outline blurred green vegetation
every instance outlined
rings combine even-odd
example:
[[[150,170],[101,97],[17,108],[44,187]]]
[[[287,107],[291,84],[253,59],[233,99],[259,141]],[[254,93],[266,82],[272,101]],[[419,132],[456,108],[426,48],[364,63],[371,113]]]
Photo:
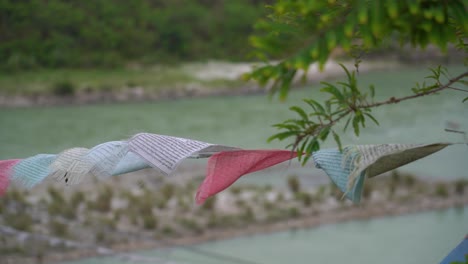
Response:
[[[245,60],[250,50],[246,38],[252,31],[252,24],[267,11],[264,7],[272,0],[242,0],[230,1],[208,0],[140,0],[126,1],[116,0],[76,1],[54,0],[27,0],[23,1],[5,0],[0,2],[0,61],[5,62],[0,65],[1,70],[22,70],[40,67],[54,68],[65,67],[112,67],[131,62],[154,64],[155,63],[193,60],[214,59]]]
[[[182,66],[161,66],[147,67],[139,69],[130,69],[122,67],[112,69],[96,68],[90,68],[72,69],[68,68],[54,69],[38,69],[29,71],[13,72],[0,72],[0,93],[10,95],[14,94],[29,95],[51,94],[60,95],[71,95],[77,92],[95,92],[140,87],[146,90],[153,91],[173,90],[188,84],[192,84],[201,86],[205,88],[212,89],[221,87],[226,88],[230,88],[239,87],[244,84],[241,80],[228,80],[216,79],[204,80],[196,78],[190,71],[200,69],[203,67],[195,63]]]

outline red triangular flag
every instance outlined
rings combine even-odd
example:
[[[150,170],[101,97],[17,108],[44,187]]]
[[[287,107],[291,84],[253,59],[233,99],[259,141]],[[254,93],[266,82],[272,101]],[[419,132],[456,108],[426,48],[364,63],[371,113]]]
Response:
[[[196,199],[197,204],[201,204],[208,198],[222,191],[231,185],[243,175],[264,169],[293,158],[297,156],[296,152],[292,152],[287,150],[235,150],[233,151],[225,151],[217,153],[210,157],[208,161],[206,176],[203,182],[197,190]]]

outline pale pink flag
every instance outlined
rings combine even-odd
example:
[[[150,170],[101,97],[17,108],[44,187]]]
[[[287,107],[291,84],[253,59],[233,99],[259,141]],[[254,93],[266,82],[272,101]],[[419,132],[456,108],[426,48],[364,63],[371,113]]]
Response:
[[[206,176],[203,182],[197,190],[196,199],[197,204],[201,204],[208,198],[222,191],[231,185],[243,175],[264,169],[293,158],[297,156],[296,152],[292,152],[287,150],[235,150],[233,151],[225,151],[217,153],[211,156],[208,161]]]
[[[9,160],[0,160],[0,196],[2,196],[5,194],[10,182],[11,171],[14,166],[15,165],[20,161],[22,161],[19,159],[13,159]]]

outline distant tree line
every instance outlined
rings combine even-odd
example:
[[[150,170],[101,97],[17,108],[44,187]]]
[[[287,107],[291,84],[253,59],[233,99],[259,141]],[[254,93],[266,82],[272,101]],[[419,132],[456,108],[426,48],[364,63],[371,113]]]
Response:
[[[211,59],[244,60],[249,58],[248,35],[253,32],[252,24],[267,11],[265,7],[272,0],[176,0],[93,0],[73,1],[65,0],[0,0],[0,67],[4,70],[22,70],[40,67],[109,67],[118,66],[128,62],[149,63]]]

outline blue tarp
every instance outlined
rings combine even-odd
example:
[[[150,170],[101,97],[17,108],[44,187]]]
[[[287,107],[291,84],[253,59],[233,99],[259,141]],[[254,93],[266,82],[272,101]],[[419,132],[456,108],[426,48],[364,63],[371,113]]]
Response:
[[[463,241],[444,258],[441,262],[441,264],[463,263],[466,263],[468,256],[468,234]]]

